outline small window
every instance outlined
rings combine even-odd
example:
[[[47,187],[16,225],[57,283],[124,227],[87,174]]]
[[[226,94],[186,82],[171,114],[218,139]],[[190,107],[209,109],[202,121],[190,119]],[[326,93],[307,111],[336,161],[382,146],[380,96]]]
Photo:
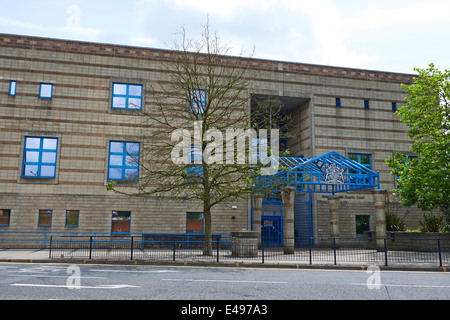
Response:
[[[77,210],[67,210],[66,213],[66,221],[65,226],[68,227],[78,227],[79,223],[79,211]]]
[[[110,141],[110,149],[108,167],[108,180],[138,180],[139,176],[139,167],[140,147],[140,143],[135,142]]]
[[[120,109],[141,110],[142,106],[143,86],[138,84],[113,83],[112,92],[112,108]]]
[[[53,84],[46,83],[42,83],[40,84],[40,88],[39,97],[42,98],[51,99],[52,97],[53,88]]]
[[[392,110],[393,112],[397,111],[397,104],[394,102],[392,102]]]
[[[117,233],[130,233],[130,229],[131,213],[130,211],[113,211],[112,214],[112,227],[111,231]]]
[[[58,144],[58,138],[25,137],[25,142],[23,166],[23,177],[46,178],[55,178],[56,174],[57,148]]]
[[[186,219],[186,233],[203,233],[203,220],[204,222],[203,216],[204,216],[202,212],[187,212]]]
[[[341,99],[340,98],[336,98],[335,102],[335,106],[337,107],[341,107]]]
[[[356,226],[356,234],[361,235],[359,234],[364,234],[365,231],[370,231],[370,216],[368,215],[357,215],[355,216]]]
[[[350,153],[348,156],[348,158],[355,161],[371,170],[372,169],[371,160],[371,154],[362,154]]]
[[[191,93],[189,111],[191,113],[199,115],[204,113],[205,112],[206,104],[206,91],[204,90],[192,90]]]
[[[8,226],[10,225],[10,221],[11,211],[10,209],[0,209],[0,226]]]
[[[17,82],[15,81],[10,81],[9,95],[11,96],[15,96],[16,94]]]
[[[189,153],[190,161],[190,165],[187,170],[188,181],[191,182],[198,182],[203,176],[202,155],[202,149],[200,145],[192,145],[190,150]]]
[[[48,227],[52,225],[52,216],[53,210],[39,210],[39,217],[38,226],[43,227]]]
[[[364,100],[364,109],[369,109],[369,100]]]

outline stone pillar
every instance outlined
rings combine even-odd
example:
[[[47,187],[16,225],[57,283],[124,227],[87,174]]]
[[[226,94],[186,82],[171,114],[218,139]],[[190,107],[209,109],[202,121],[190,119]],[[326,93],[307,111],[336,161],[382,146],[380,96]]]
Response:
[[[288,187],[281,190],[283,205],[283,238],[284,254],[293,254],[294,252],[294,206],[295,192],[295,188]]]
[[[387,191],[383,190],[376,189],[372,191],[374,201],[375,215],[376,235],[377,251],[384,251],[384,239],[386,239],[386,216],[385,212],[386,198],[386,192]]]
[[[332,195],[334,196],[328,196],[328,201],[330,213],[330,237],[335,238],[336,238],[336,245],[338,245],[339,241],[339,206],[340,198],[341,197],[337,196]]]
[[[252,197],[253,215],[253,231],[257,232],[261,234],[262,204],[263,200],[263,196],[261,195],[255,195]],[[261,245],[261,237],[260,237],[258,243],[259,248]]]

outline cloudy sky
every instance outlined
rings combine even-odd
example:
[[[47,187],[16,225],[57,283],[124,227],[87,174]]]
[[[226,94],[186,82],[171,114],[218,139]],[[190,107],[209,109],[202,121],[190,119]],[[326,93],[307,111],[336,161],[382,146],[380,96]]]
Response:
[[[255,49],[254,57],[269,59],[397,72],[414,73],[413,67],[426,68],[431,61],[441,70],[450,68],[450,1],[446,0],[246,0],[131,0],[124,1],[76,0],[32,0],[1,1],[0,21],[0,33],[17,34],[158,48],[167,48],[172,45],[176,32],[184,26],[190,39],[197,38],[209,15],[210,29],[220,36],[224,44],[228,43],[236,54],[242,50],[249,53]]]

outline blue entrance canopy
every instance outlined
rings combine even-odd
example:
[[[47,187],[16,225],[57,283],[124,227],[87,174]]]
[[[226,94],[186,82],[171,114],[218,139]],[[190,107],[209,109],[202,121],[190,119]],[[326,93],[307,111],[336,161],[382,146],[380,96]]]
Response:
[[[278,164],[278,171],[272,175],[262,175],[258,177],[258,181],[256,185],[264,186],[264,188],[280,189],[284,187],[295,187],[297,191],[317,193],[333,193],[372,188],[380,188],[379,172],[375,172],[363,165],[357,162],[347,158],[334,151],[322,155],[314,158],[284,157],[280,157],[277,162],[272,158],[272,167]]]

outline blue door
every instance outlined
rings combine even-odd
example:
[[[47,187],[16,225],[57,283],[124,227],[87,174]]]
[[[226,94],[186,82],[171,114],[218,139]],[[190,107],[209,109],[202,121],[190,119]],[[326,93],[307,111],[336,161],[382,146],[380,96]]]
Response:
[[[282,202],[278,201],[270,200],[272,201],[265,200],[263,202],[261,222],[261,232],[262,240],[264,244],[283,244],[283,231],[282,208]]]

